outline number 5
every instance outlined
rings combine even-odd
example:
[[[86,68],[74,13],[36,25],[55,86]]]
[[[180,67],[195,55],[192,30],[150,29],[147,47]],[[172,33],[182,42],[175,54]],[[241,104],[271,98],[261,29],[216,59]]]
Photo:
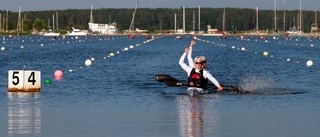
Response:
[[[20,72],[14,71],[12,75],[12,84],[14,85],[18,85],[19,83],[19,75],[18,77],[19,73]],[[13,80],[16,79],[16,81]]]

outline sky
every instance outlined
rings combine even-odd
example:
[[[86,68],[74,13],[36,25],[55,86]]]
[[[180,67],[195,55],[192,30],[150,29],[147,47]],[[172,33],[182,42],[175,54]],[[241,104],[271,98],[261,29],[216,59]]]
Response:
[[[21,5],[21,11],[34,11],[53,10],[76,9],[90,9],[90,5],[92,4],[94,9],[107,8],[135,8],[137,1],[139,1],[138,8],[179,8],[184,6],[187,8],[203,7],[216,8],[230,7],[237,8],[249,8],[253,9],[257,8],[266,10],[269,9],[273,10],[276,4],[277,9],[280,10],[286,9],[287,10],[298,10],[300,6],[299,7],[300,0],[0,0],[0,10],[7,10],[16,12],[19,11],[19,5]],[[301,0],[301,6],[302,10],[320,10],[320,0]]]

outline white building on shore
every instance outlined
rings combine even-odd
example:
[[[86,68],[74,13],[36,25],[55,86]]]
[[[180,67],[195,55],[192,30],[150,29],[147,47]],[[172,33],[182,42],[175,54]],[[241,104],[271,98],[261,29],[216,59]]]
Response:
[[[116,23],[109,24],[105,24],[97,23],[90,22],[88,23],[89,27],[89,32],[96,34],[116,34],[118,33],[118,29],[116,27]]]

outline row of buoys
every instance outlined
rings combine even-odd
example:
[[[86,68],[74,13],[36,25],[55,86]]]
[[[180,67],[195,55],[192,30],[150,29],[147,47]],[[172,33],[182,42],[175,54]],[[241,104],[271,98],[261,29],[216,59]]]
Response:
[[[59,69],[55,71],[54,74],[54,79],[55,81],[59,81],[63,79],[64,75],[62,70]],[[86,59],[84,63],[86,67],[87,66],[88,67],[92,65],[94,60],[96,59],[92,57],[93,58],[87,59]],[[51,84],[52,82],[53,81],[49,78],[45,78],[44,83],[47,84]],[[130,49],[133,49],[134,47],[135,46],[131,45],[128,47],[130,48],[126,47],[122,50],[125,51],[126,51]],[[112,57],[115,56],[115,53],[112,52],[110,53],[109,53],[108,57]],[[69,71],[70,73],[74,72],[71,68]],[[142,42],[145,43],[149,42],[152,40],[147,40],[147,42]],[[140,44],[136,44],[136,46],[142,45]],[[121,52],[117,51],[116,53],[118,54]],[[105,59],[107,59],[107,57],[102,58]],[[82,68],[81,66],[80,69]]]
[[[55,81],[59,81],[63,79],[64,75],[63,71],[59,69],[57,69],[56,71],[55,69],[54,75],[54,79]],[[87,66],[91,66],[93,61],[96,59],[92,58],[89,58],[91,59],[87,59],[85,62],[86,67]],[[43,84],[49,85],[47,84],[52,84],[52,80],[49,78],[45,78],[43,82],[45,83]],[[73,69],[69,69],[69,72],[72,73],[75,71]],[[80,68],[82,68],[81,66]]]
[[[312,60],[307,60],[305,64],[306,64],[307,68],[308,67],[314,66],[312,65],[314,64]],[[216,44],[213,42],[207,41],[197,38],[197,40],[201,40],[200,41],[209,43]],[[268,51],[265,51],[261,54],[264,56],[269,56],[269,55]],[[238,50],[245,51],[246,51],[248,50],[244,47],[240,47],[242,48],[238,48]],[[233,49],[237,48],[235,46],[231,46],[232,50]],[[292,60],[289,58],[287,58],[286,61],[288,61],[288,62]],[[215,45],[219,45],[226,46],[222,44],[217,44]],[[312,44],[309,46],[313,47],[314,45]],[[273,57],[273,55],[270,55],[270,57]],[[297,63],[300,63],[298,60]],[[194,39],[196,39],[195,37]],[[241,39],[243,39],[242,37]],[[274,37],[273,39],[275,39]],[[255,53],[257,53],[256,51]]]
[[[306,62],[306,66],[309,67],[313,66],[313,61],[311,60],[307,60]],[[267,56],[270,54],[266,51],[264,51],[263,54],[263,56]],[[286,61],[288,61],[288,62],[292,60],[289,58],[287,58]],[[273,55],[269,56],[272,57],[273,57]],[[299,63],[299,61],[296,62]]]
[[[90,66],[91,66],[94,60],[94,58],[90,58],[92,59],[86,59],[85,62],[85,66],[89,67]],[[135,46],[131,45],[128,47],[130,48],[126,47],[122,49],[123,52],[129,50],[129,49],[133,49],[134,47]],[[110,53],[109,53],[108,57],[111,57],[115,56],[115,54],[116,53],[112,52]],[[143,42],[144,44],[149,42],[155,39],[155,37],[152,37],[152,40],[147,39],[149,40]],[[103,57],[104,61],[105,59],[106,61],[107,57]],[[115,52],[118,54],[121,52],[119,51]],[[136,46],[142,45],[140,44],[136,44]],[[81,66],[80,68],[82,68]]]
[[[55,81],[59,81],[63,79],[64,75],[63,71],[59,69],[58,69],[54,71],[54,79]],[[87,67],[92,65],[94,60],[96,59],[93,58],[89,58],[91,59],[86,59],[84,64],[86,65],[84,66],[88,66]],[[49,78],[45,78],[43,82],[45,83],[43,84],[52,84],[52,80]],[[125,51],[131,49],[135,48],[134,47],[133,45],[130,45],[128,49],[128,47],[124,48]],[[111,52],[108,57],[112,57],[115,56],[115,53],[112,52]],[[149,42],[155,39],[153,38],[152,40],[149,40],[142,42],[145,43]],[[73,69],[69,69],[69,72],[72,73],[75,71]],[[3,48],[4,51],[5,49],[5,47],[2,47],[1,46],[1,51],[2,49]],[[121,52],[117,51],[116,53],[119,54]],[[44,46],[44,44],[40,44],[40,46]],[[136,44],[136,46],[142,45],[140,44]],[[107,57],[103,58],[106,59],[106,58]],[[82,68],[81,66],[80,69]]]

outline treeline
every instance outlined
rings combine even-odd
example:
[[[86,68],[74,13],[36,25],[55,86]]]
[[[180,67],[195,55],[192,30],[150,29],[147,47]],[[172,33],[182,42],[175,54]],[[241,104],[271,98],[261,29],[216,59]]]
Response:
[[[55,24],[58,22],[55,29],[64,30],[69,30],[73,27],[81,29],[88,29],[88,23],[90,20],[90,9],[67,9],[69,10],[45,11],[29,11],[21,13],[22,30],[29,31],[34,27],[38,30],[46,29],[52,29],[53,22],[53,18],[55,18]],[[176,17],[177,29],[182,29],[183,25],[183,12],[182,8],[178,9],[160,8],[155,9],[145,8],[139,8],[136,13],[134,23],[134,28],[146,29],[150,32],[154,32],[160,30],[164,31],[167,30],[173,30],[175,26],[175,13]],[[251,9],[225,8],[225,22],[224,26],[225,31],[244,31],[256,29],[256,9]],[[118,29],[123,31],[129,29],[133,14],[134,9],[93,9],[93,19],[95,23],[112,23],[116,22]],[[200,30],[205,31],[207,30],[207,25],[211,25],[212,28],[216,28],[223,31],[223,8],[201,8],[200,23]],[[299,10],[286,10],[288,11],[279,10],[277,12],[277,22],[276,26],[279,31],[286,30],[294,26],[299,27]],[[258,10],[258,21],[259,30],[274,30],[275,26],[274,10]],[[16,30],[18,25],[18,12],[14,12],[0,11],[1,17],[1,21],[0,30]],[[185,8],[185,18],[186,30],[190,31],[193,30],[198,31],[198,8]],[[311,24],[315,22],[315,11],[308,11],[304,10],[302,13],[302,31],[306,32],[310,32]],[[286,22],[284,24],[284,14]]]

